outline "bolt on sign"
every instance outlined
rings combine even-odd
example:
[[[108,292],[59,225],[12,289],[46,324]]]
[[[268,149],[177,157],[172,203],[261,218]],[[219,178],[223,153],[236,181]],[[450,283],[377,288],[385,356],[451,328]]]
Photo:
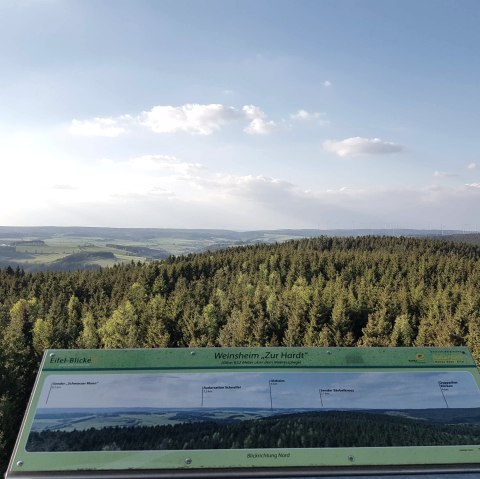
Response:
[[[418,471],[424,472],[480,471],[480,375],[467,348],[426,348],[230,348],[119,350],[49,350],[45,354],[7,473],[7,479],[61,477],[92,478],[104,475],[110,478],[150,477],[220,477],[289,476]]]

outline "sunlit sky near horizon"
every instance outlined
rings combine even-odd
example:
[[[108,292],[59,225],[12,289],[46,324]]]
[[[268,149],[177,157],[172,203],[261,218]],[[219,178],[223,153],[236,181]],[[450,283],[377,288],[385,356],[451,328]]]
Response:
[[[480,60],[480,3],[476,0],[241,0],[134,0],[4,0],[0,1],[0,225],[29,225],[259,229],[290,228],[443,228],[480,231]]]

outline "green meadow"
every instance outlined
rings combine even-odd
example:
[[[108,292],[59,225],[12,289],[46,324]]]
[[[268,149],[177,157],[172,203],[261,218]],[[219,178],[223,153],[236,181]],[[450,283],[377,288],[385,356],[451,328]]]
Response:
[[[243,231],[196,229],[154,229],[63,227],[0,227],[0,267],[19,267],[27,271],[39,271],[43,270],[64,271],[94,269],[132,262],[147,262],[166,258],[253,244],[271,244],[310,237],[326,236],[393,235],[391,230],[321,230],[303,229]],[[395,236],[426,237],[439,238],[439,231],[413,230],[395,230]],[[451,235],[452,240],[475,243],[480,241],[480,234],[455,235],[456,231],[445,231],[441,233]]]

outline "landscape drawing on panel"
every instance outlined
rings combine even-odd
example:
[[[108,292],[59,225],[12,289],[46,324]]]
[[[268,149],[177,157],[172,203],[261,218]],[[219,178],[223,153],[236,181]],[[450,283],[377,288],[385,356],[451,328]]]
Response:
[[[355,447],[412,446],[480,444],[480,390],[470,372],[453,371],[439,372],[416,372],[249,372],[114,374],[49,375],[43,385],[27,444],[28,452],[122,450],[240,449],[255,448]]]

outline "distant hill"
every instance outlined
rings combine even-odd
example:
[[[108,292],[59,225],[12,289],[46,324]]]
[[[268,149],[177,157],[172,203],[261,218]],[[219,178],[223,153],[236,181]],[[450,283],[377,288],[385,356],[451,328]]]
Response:
[[[110,244],[110,243],[105,246],[125,251],[137,256],[143,256],[154,259],[164,259],[169,257],[170,255],[167,250],[160,249],[156,249],[140,246],[130,246],[118,244]]]
[[[404,415],[390,416],[377,411],[313,411],[287,414],[283,413],[269,417],[232,422],[228,417],[222,421],[191,421],[168,425],[147,426],[134,424],[128,427],[104,427],[70,431],[56,430],[46,430],[39,432],[31,432],[25,449],[30,452],[50,452],[124,450],[240,449],[259,448],[295,448],[384,447],[469,445],[480,444],[479,424],[449,424],[416,419]]]
[[[448,240],[451,241],[476,245],[480,245],[480,233],[463,233],[461,234],[457,233],[453,234],[438,236],[439,235],[430,236],[434,239]]]
[[[82,252],[68,255],[63,258],[52,263],[49,269],[52,271],[56,271],[60,272],[65,271],[71,271],[87,269],[99,269],[101,266],[96,262],[107,260],[114,260],[114,255],[110,252],[106,251],[104,252]]]
[[[340,237],[349,236],[390,236],[425,237],[459,235],[463,236],[459,230],[434,230],[412,229],[287,229],[265,230],[238,231],[219,229],[185,229],[163,228],[113,228],[91,227],[57,227],[53,226],[31,227],[20,227],[0,226],[0,238],[50,239],[54,237],[76,237],[133,240],[147,240],[160,237],[196,240],[200,240],[224,238],[230,240],[248,242],[269,235],[287,236],[293,238],[301,238],[323,236],[336,236]]]
[[[333,237],[385,236],[392,237],[424,237],[480,244],[480,234],[460,234],[460,231],[450,230],[380,229],[292,229],[237,231],[218,229],[129,228],[73,227],[16,227],[0,226],[0,267],[19,267],[26,271],[63,271],[73,269],[91,269],[136,261],[142,262],[165,259],[171,256],[177,256],[225,249],[238,246],[281,243],[289,240],[324,236]],[[74,260],[68,256],[85,253]]]

